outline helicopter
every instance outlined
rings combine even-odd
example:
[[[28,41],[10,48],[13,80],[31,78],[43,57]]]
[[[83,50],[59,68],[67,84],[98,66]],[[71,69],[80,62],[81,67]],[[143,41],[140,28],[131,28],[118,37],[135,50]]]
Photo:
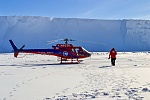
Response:
[[[65,63],[66,64],[77,64],[83,61],[83,60],[80,59],[85,58],[92,56],[91,55],[91,53],[87,51],[87,50],[80,46],[75,46],[72,44],[68,44],[68,41],[74,41],[74,40],[66,38],[64,39],[60,39],[66,42],[63,44],[56,44],[56,46],[52,46],[52,49],[22,49],[26,46],[24,44],[19,50],[13,41],[11,40],[9,40],[10,43],[14,51],[13,50],[14,54],[14,57],[18,58],[17,57],[19,53],[28,53],[35,54],[50,55],[59,57],[61,62],[59,63],[61,64]],[[50,42],[49,40],[48,42]]]

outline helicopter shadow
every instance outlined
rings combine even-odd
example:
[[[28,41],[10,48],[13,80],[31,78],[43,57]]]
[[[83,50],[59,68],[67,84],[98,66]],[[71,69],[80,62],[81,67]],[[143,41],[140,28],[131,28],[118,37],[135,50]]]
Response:
[[[62,65],[60,63],[56,63],[54,64],[13,64],[7,65],[9,64],[4,65],[0,65],[1,66],[11,66],[16,67],[14,66],[18,67],[20,66],[21,67],[31,67],[40,66],[44,66],[57,65]]]
[[[22,67],[46,67],[59,66],[71,65],[75,65],[76,64],[71,64],[59,63],[45,64],[41,64],[43,63],[39,64],[12,64],[0,65],[1,66],[9,66],[21,68]],[[82,64],[81,62],[80,64]]]
[[[40,67],[47,66],[56,65],[60,65],[60,63],[56,63],[52,64],[25,64],[21,67],[30,67],[28,66],[33,67],[40,66],[38,67],[42,66]]]

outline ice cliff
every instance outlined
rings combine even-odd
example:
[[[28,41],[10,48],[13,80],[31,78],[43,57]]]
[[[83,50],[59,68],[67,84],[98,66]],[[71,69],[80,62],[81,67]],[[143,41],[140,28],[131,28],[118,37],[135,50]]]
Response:
[[[12,48],[8,40],[11,39],[14,41],[18,48],[25,44],[27,46],[24,48],[51,48],[51,46],[56,44],[59,43],[63,43],[63,41],[60,41],[53,44],[48,45],[46,42],[47,41],[66,38],[77,40],[78,41],[70,42],[78,46],[82,46],[85,48],[89,51],[109,51],[112,47],[116,48],[117,51],[149,51],[150,49],[150,20],[114,20],[92,19],[88,19],[66,18],[52,18],[48,17],[32,16],[0,16],[0,52],[8,52],[12,51]]]

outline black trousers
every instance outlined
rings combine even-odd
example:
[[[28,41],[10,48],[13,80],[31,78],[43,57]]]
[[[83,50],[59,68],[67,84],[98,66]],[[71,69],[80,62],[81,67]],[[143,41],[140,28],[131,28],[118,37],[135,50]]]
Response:
[[[112,66],[115,66],[115,62],[116,58],[111,58],[111,62]]]

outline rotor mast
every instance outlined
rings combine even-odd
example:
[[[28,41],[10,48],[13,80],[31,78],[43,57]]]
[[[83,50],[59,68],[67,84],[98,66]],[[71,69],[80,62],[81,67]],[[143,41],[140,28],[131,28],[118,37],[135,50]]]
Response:
[[[68,43],[68,41],[76,41],[71,39],[66,38],[62,41],[65,41],[65,45],[69,44]]]
[[[68,43],[69,39],[67,38],[65,39],[64,39],[66,46]]]

